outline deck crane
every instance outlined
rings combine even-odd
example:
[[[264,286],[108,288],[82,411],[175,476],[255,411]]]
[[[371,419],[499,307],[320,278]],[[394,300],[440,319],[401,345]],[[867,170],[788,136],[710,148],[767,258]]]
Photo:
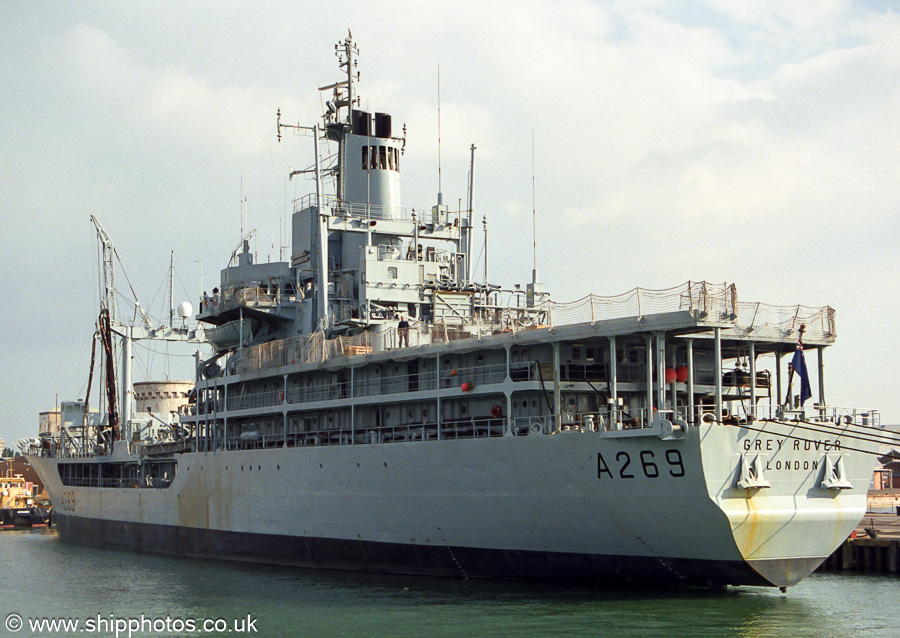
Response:
[[[132,417],[133,393],[133,342],[139,340],[153,340],[202,344],[207,342],[202,326],[192,328],[185,325],[178,328],[169,325],[155,324],[137,303],[142,322],[136,325],[129,325],[120,320],[117,309],[114,266],[113,259],[117,257],[114,245],[98,219],[93,214],[90,218],[96,230],[101,250],[102,272],[99,332],[106,352],[106,381],[109,421],[107,427],[111,432],[111,441],[120,438],[120,424],[128,424]],[[121,341],[121,392],[116,392],[115,355],[115,340],[111,335],[116,335]],[[174,315],[170,309],[170,324]],[[121,416],[117,406],[121,404]]]

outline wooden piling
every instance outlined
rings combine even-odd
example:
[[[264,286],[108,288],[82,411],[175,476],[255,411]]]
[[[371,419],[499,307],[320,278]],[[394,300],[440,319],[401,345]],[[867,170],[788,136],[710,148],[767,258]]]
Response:
[[[817,571],[845,571],[863,573],[874,573],[897,574],[900,569],[900,539],[889,539],[853,538],[847,540],[829,557],[822,564]]]

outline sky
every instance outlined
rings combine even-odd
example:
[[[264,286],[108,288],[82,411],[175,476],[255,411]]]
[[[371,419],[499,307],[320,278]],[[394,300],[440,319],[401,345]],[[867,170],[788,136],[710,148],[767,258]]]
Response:
[[[125,314],[133,294],[157,317],[168,316],[167,269],[175,261],[175,302],[192,301],[216,283],[243,231],[256,229],[253,247],[259,262],[287,255],[290,202],[312,190],[310,182],[286,174],[311,163],[311,139],[291,136],[276,140],[276,109],[287,122],[313,125],[323,110],[319,88],[339,79],[333,46],[351,30],[359,48],[363,108],[393,114],[395,129],[405,122],[408,142],[402,164],[403,205],[426,209],[436,203],[438,185],[438,74],[440,78],[441,192],[452,209],[465,201],[470,148],[475,143],[474,208],[489,221],[489,278],[506,286],[529,281],[533,260],[555,301],[675,286],[689,280],[736,283],[739,300],[835,307],[838,339],[824,354],[829,404],[880,409],[884,423],[900,423],[898,391],[900,246],[900,3],[841,1],[606,1],[575,0],[332,2],[16,2],[0,0],[0,216],[5,227],[0,254],[8,302],[0,320],[0,436],[9,441],[37,434],[38,412],[84,395],[99,294],[96,235],[88,217],[96,215],[117,247],[117,282]],[[190,351],[170,349],[176,362],[165,368],[159,346],[137,348],[136,378],[191,378]],[[532,251],[532,210],[538,239],[536,256]]]

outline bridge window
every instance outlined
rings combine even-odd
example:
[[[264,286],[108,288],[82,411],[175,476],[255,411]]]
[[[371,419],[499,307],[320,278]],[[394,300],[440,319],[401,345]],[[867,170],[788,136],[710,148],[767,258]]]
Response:
[[[361,166],[363,170],[375,170],[380,169],[387,170],[400,171],[400,164],[399,149],[387,146],[361,146]]]

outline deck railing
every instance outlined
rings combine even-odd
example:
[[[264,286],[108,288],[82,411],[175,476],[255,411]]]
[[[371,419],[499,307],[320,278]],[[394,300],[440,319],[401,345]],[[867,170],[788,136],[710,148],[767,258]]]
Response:
[[[333,197],[321,195],[318,200],[323,209],[330,209],[330,214],[346,217],[354,217],[362,219],[381,220],[388,220],[410,222],[415,218],[420,222],[426,221],[432,214],[430,210],[400,207],[389,207],[377,205],[346,202]],[[309,194],[294,200],[294,213],[316,205],[316,194]],[[454,211],[444,214],[455,217],[458,213]]]
[[[744,424],[748,419],[765,420],[815,422],[842,424],[851,424],[877,428],[881,428],[881,415],[878,410],[829,405],[823,406],[813,403],[802,406],[791,406],[773,405],[768,403],[758,404],[754,407],[742,402],[731,402],[732,409],[725,408],[723,416]],[[713,409],[706,405],[703,411],[708,412]]]
[[[281,425],[268,432],[248,431],[224,438],[224,447],[229,450],[260,449],[278,447],[380,444],[494,437],[509,435],[518,437],[575,433],[598,433],[649,429],[661,419],[677,424],[682,421],[690,426],[702,423],[716,424],[715,410],[711,405],[679,406],[662,410],[644,408],[635,410],[620,407],[594,411],[508,417],[466,418],[383,426],[363,425],[347,428],[307,430]],[[804,410],[785,410],[777,406],[760,405],[751,415],[725,409],[722,416],[724,425],[751,426],[754,422],[769,419],[790,423],[850,425],[878,428],[882,425],[880,415],[876,410],[811,405]],[[92,487],[144,487],[165,488],[171,484],[171,478],[140,479],[133,477],[110,478],[88,477],[68,478],[65,484]],[[31,453],[72,458],[97,456],[60,445],[55,437],[41,450],[36,446],[30,449]],[[211,435],[193,438],[193,448],[196,452],[223,448],[223,436]]]
[[[138,488],[165,489],[171,486],[173,478],[122,478],[84,477],[68,478],[62,481],[62,485],[77,487],[124,488]]]
[[[502,383],[506,378],[506,363],[446,369],[440,371],[426,370],[410,373],[358,378],[351,382],[346,379],[335,381],[324,379],[314,380],[311,385],[288,387],[286,392],[271,390],[238,394],[228,398],[229,409],[234,410],[266,407],[342,399],[353,397],[379,396],[387,394],[401,394],[411,392],[450,388],[470,382],[476,387],[488,384]],[[527,366],[514,368],[513,380],[518,381],[528,380],[533,381],[539,380],[536,362],[529,362]],[[576,380],[581,377],[575,370],[570,374],[562,374],[562,380]],[[552,369],[544,374],[544,382],[552,381]],[[206,410],[212,413],[212,406],[204,405],[211,402],[203,402],[201,414]]]
[[[489,417],[451,420],[398,425],[356,427],[352,428],[337,428],[309,431],[295,430],[279,433],[262,434],[257,432],[245,432],[240,435],[227,437],[226,442],[227,449],[234,450],[279,447],[311,446],[381,444],[406,442],[495,437],[503,436],[509,424],[506,419]]]

